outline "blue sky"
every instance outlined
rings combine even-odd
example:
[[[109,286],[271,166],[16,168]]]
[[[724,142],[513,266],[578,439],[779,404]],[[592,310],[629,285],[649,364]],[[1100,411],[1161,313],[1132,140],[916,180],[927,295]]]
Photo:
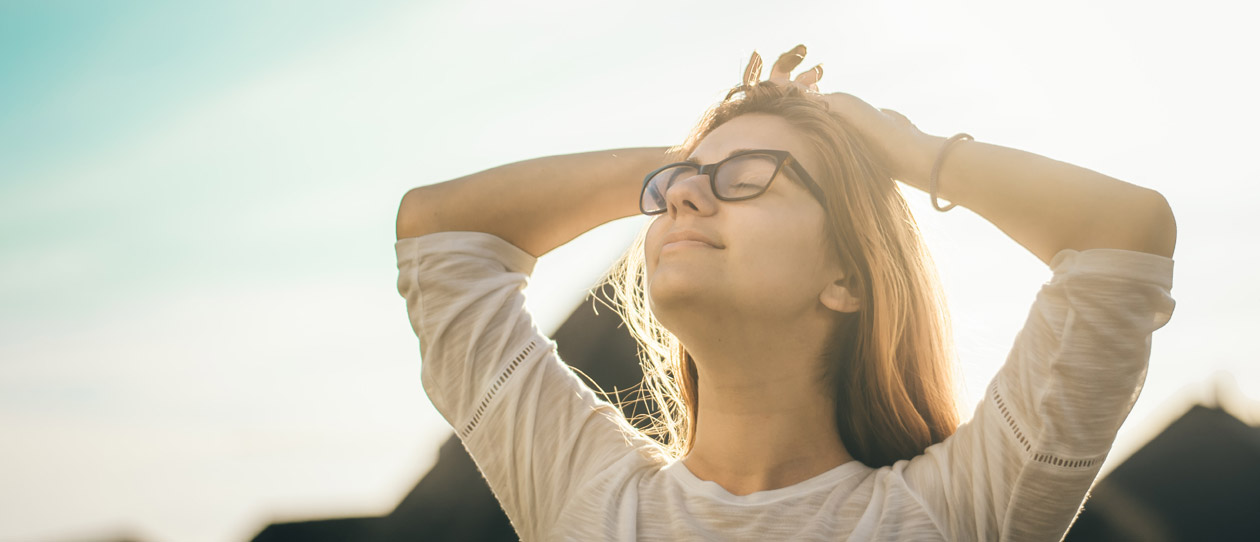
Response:
[[[295,3],[227,2],[201,5],[128,1],[104,2],[62,2],[7,2],[0,6],[0,70],[9,82],[0,91],[0,140],[9,174],[19,175],[55,159],[98,151],[111,140],[130,135],[178,111],[181,105],[213,94],[217,88],[241,82],[301,54],[405,4],[401,2],[354,3],[346,2],[303,3],[304,11]]]
[[[0,69],[8,82],[0,90],[0,162],[5,164],[0,186],[5,201],[0,223],[8,233],[0,246],[8,254],[79,244],[82,250],[111,250],[115,257],[131,257],[136,264],[125,270],[108,264],[94,277],[118,283],[163,281],[172,259],[151,247],[128,246],[126,231],[153,230],[162,211],[177,215],[188,210],[172,206],[172,199],[198,200],[207,194],[186,176],[158,180],[127,176],[102,180],[112,172],[80,167],[104,162],[137,149],[137,142],[170,126],[194,104],[212,100],[225,89],[240,86],[301,55],[310,55],[404,5],[400,3],[376,3],[367,8],[346,2],[318,4],[322,9],[303,12],[289,5],[240,2],[198,6],[145,2],[53,2],[14,4],[0,6]],[[39,302],[47,291],[25,281],[5,287],[6,301],[32,311],[58,310]],[[26,269],[38,279],[52,278],[37,267]],[[167,157],[152,154],[141,159],[158,163]],[[161,228],[182,228],[173,218]],[[174,238],[154,241],[174,245]]]
[[[0,422],[0,540],[62,539],[73,534],[130,531],[150,540],[240,541],[271,519],[386,513],[423,473],[449,430],[420,390],[418,347],[395,287],[394,217],[404,191],[525,158],[608,148],[672,144],[737,80],[753,48],[769,60],[800,42],[811,47],[806,64],[826,63],[821,90],[851,92],[873,104],[898,110],[930,134],[959,133],[1071,162],[1164,193],[1179,225],[1172,321],[1155,334],[1148,382],[1104,470],[1131,452],[1224,374],[1251,401],[1260,400],[1260,369],[1242,341],[1258,325],[1254,212],[1260,167],[1253,159],[1260,87],[1245,62],[1260,48],[1243,12],[1225,2],[1197,4],[1193,10],[1140,3],[1061,2],[1052,10],[994,2],[787,3],[773,13],[756,3],[701,4],[560,2],[517,4],[482,2],[273,3],[37,2],[0,4]],[[970,406],[1001,363],[1048,270],[996,228],[965,208],[937,214],[920,191],[903,187],[940,267],[954,313]],[[528,299],[543,329],[554,329],[643,222],[633,217],[597,229],[540,260]]]

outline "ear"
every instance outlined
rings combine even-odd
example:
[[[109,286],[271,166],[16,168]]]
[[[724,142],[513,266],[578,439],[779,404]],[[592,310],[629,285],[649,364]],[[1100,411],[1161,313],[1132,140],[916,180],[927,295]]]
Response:
[[[832,311],[849,313],[858,311],[860,307],[859,299],[852,295],[848,288],[842,283],[846,282],[842,279],[831,282],[825,286],[819,297],[821,303]]]

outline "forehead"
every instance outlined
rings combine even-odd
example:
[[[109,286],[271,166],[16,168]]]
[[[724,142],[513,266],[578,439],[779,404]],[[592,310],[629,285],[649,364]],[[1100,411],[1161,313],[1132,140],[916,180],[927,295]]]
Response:
[[[725,158],[734,151],[741,149],[768,149],[789,151],[809,169],[813,162],[813,156],[809,153],[806,140],[785,120],[778,116],[761,113],[752,113],[741,115],[728,121],[710,132],[695,148],[689,158],[700,163],[714,163]]]

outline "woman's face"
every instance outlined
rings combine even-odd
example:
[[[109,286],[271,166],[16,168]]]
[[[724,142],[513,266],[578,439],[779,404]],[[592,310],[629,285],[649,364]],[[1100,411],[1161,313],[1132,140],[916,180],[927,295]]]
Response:
[[[782,322],[824,309],[819,300],[820,291],[841,276],[827,242],[824,208],[784,165],[765,193],[751,200],[721,201],[714,197],[707,174],[678,179],[665,194],[667,211],[655,217],[645,238],[646,287],[653,314],[668,328],[691,314],[716,320],[727,318],[764,318]],[[701,141],[689,159],[700,164],[714,164],[738,149],[772,149],[789,151],[818,180],[819,166],[802,137],[781,117],[754,112],[736,117],[715,129]],[[713,246],[698,242],[665,243],[668,235],[679,232],[693,232],[711,241]]]

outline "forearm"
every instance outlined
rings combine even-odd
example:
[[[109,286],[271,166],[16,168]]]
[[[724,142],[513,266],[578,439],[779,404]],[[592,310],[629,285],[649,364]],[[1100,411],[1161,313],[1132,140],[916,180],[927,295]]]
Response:
[[[537,158],[504,165],[445,182],[413,188],[402,198],[397,221],[397,237],[401,239],[441,231],[478,231],[497,235],[537,257],[604,223],[639,213],[638,198],[644,175],[667,162],[666,147],[640,147],[597,151]]]
[[[992,223],[1047,264],[1061,249],[1117,248],[1172,256],[1176,234],[1175,222],[1168,204],[1158,192],[1109,177],[1090,170],[1023,151],[974,141],[958,141],[949,147],[938,178],[937,197],[967,207]],[[927,193],[927,174],[911,184]]]

